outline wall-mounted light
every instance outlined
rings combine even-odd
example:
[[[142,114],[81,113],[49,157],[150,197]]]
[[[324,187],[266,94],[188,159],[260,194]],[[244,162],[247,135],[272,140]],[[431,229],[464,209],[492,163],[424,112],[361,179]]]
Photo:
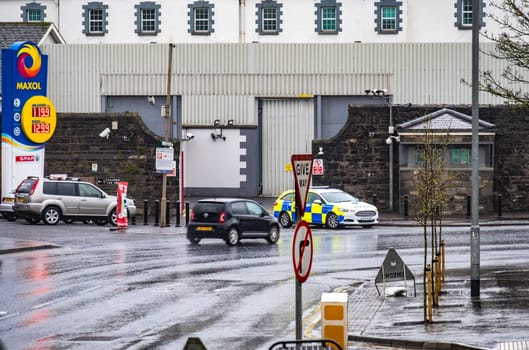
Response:
[[[211,133],[211,137],[214,142],[218,141],[216,140],[218,139],[222,139],[224,142],[226,139],[226,137],[222,135],[222,131],[221,129],[220,133]]]
[[[387,89],[365,89],[364,91],[366,95],[382,96],[386,96],[387,92]]]
[[[227,121],[227,127],[233,127],[234,125],[234,121],[235,120],[231,119]]]
[[[215,119],[213,124],[215,127],[219,127],[221,124],[220,125],[220,121],[219,119]]]

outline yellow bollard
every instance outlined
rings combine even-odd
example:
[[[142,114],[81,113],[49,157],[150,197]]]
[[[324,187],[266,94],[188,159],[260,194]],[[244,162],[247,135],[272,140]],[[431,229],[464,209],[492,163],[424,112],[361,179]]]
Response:
[[[432,305],[433,301],[432,280],[432,276],[431,267],[428,263],[426,268],[427,274],[427,291],[428,295],[427,302],[428,316],[428,320],[431,324],[433,322]]]
[[[435,296],[436,300],[435,305],[438,306],[439,304],[439,298],[441,290],[441,267],[440,269],[441,264],[440,260],[440,256],[437,256],[436,260],[435,261],[436,265],[435,272]]]
[[[441,264],[442,270],[442,281],[444,282],[446,277],[445,262],[445,247],[444,240],[441,240],[440,247],[441,245],[441,256],[442,266]]]
[[[347,309],[348,303],[347,299],[349,295],[346,293],[322,293],[321,300],[321,321],[322,339],[329,339],[333,340],[340,345],[343,349],[347,349],[348,337],[348,313]],[[333,350],[336,347],[332,346]]]

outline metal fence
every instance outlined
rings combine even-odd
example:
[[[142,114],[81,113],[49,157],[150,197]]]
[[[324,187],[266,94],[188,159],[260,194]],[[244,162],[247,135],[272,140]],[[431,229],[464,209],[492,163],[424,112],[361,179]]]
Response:
[[[269,350],[343,350],[341,346],[333,340],[327,339],[321,339],[319,340],[303,340],[283,341],[279,341],[275,343],[270,346]]]

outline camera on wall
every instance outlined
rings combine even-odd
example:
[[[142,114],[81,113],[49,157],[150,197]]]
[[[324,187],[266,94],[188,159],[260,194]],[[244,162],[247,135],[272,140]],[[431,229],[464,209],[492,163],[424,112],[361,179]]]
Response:
[[[156,103],[155,98],[154,96],[148,96],[147,99],[148,103],[152,105],[154,105]]]
[[[111,130],[108,127],[106,128],[100,133],[99,132],[99,137],[108,139],[110,135]]]

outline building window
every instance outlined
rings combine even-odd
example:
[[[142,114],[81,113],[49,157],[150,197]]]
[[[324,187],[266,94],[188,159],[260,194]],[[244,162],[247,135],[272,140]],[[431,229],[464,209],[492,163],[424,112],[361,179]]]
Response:
[[[401,16],[402,14],[402,2],[398,2],[394,0],[382,0],[375,3],[375,12],[376,16],[375,23],[376,24],[375,31],[380,34],[398,34],[399,31],[403,31],[401,26],[402,20]]]
[[[88,36],[102,36],[108,33],[107,26],[108,25],[107,18],[107,12],[108,6],[100,2],[91,2],[86,5],[83,5],[83,16],[84,26],[83,33]]]
[[[22,12],[21,16],[24,22],[42,22],[46,16],[45,12],[46,6],[42,5],[39,3],[29,3],[21,7]]]
[[[471,149],[466,147],[464,148],[458,147],[460,148],[452,148],[450,151],[450,164],[453,166],[469,165],[471,160],[470,153]]]
[[[341,26],[342,22],[341,19],[341,3],[337,3],[336,0],[323,0],[319,3],[316,3],[316,13],[315,11],[316,19],[316,26],[315,31],[320,34],[337,34],[342,31]]]
[[[472,0],[457,0],[455,4],[456,12],[455,14],[456,20],[455,26],[461,29],[472,29],[473,18],[472,17]],[[484,14],[483,10],[485,6],[483,0],[479,0],[479,9],[478,14],[479,12],[480,27],[485,27],[484,18],[485,14]]]
[[[188,32],[194,35],[209,35],[214,32],[214,27],[213,29],[214,22],[213,18],[214,14],[213,10],[214,6],[207,1],[195,1],[194,3],[188,5],[189,10],[188,14],[189,18],[189,28]]]
[[[281,9],[282,5],[273,0],[266,0],[256,5],[257,9],[256,15],[257,15],[256,25],[257,23],[256,32],[262,35],[276,35],[282,32],[281,25],[282,24],[281,17],[282,13]]]
[[[161,31],[160,11],[161,5],[158,5],[154,2],[142,2],[135,6],[136,12],[136,28],[135,32],[139,35],[155,35]]]

